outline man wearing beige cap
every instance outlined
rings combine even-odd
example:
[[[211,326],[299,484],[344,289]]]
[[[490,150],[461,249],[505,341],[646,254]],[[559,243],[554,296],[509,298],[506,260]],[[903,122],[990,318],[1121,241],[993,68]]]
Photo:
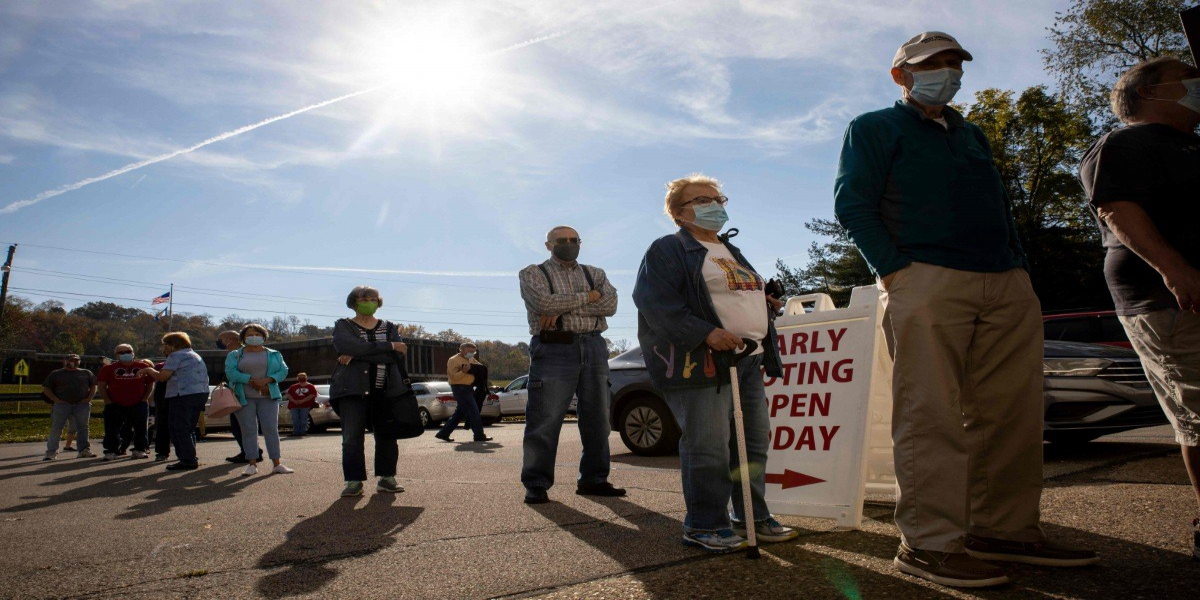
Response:
[[[903,537],[894,563],[903,572],[949,586],[980,587],[1007,583],[1007,572],[987,559],[1055,566],[1076,566],[1098,562],[1095,553],[1048,542],[1038,523],[1042,483],[1042,328],[1039,303],[1027,275],[1028,262],[1017,236],[1010,203],[982,131],[947,105],[961,86],[962,65],[973,58],[952,36],[941,32],[925,32],[902,44],[893,61],[891,79],[902,88],[902,99],[889,108],[860,115],[847,128],[835,185],[835,214],[879,279],[888,347],[893,357],[893,443],[899,493],[895,519]]]

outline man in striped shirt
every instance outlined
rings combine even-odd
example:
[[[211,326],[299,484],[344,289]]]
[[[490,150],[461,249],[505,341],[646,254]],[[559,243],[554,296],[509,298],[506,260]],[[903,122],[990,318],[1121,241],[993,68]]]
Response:
[[[581,242],[578,231],[566,226],[558,226],[547,232],[546,247],[553,255],[543,263],[526,267],[519,273],[521,293],[527,309],[531,335],[526,424],[523,446],[522,482],[526,489],[525,502],[531,504],[548,502],[547,490],[553,485],[559,434],[573,395],[579,396],[577,409],[583,449],[576,492],[581,495],[624,496],[626,491],[607,482],[610,465],[608,437],[610,433],[607,344],[600,334],[607,329],[606,317],[616,313],[617,297],[603,270],[577,263]]]

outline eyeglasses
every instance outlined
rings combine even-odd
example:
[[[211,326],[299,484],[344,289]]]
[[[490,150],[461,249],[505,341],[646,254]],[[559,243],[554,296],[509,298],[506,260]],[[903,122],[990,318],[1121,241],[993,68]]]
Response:
[[[725,206],[729,201],[728,197],[724,196],[709,197],[701,196],[680,204],[680,206],[686,206],[691,204],[695,204],[699,206],[709,206],[715,202],[721,206]]]
[[[562,237],[558,238],[554,238],[553,241],[555,245],[574,244],[581,244],[582,239],[578,237]]]

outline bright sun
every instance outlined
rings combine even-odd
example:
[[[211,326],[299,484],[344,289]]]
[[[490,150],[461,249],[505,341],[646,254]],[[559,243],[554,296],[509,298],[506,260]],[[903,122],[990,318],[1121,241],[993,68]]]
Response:
[[[455,104],[474,96],[486,87],[489,77],[488,58],[485,50],[478,46],[464,31],[443,27],[406,27],[401,31],[394,31],[378,40],[367,51],[366,62],[373,76],[382,83],[392,83],[398,94],[433,102]]]

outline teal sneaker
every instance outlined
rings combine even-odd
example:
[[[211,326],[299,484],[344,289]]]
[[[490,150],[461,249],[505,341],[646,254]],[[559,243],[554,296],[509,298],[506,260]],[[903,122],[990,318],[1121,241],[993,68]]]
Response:
[[[697,547],[712,553],[728,553],[743,550],[749,545],[745,539],[736,535],[728,528],[714,531],[694,530],[685,532],[683,536],[683,544],[688,546]]]
[[[359,481],[347,481],[344,489],[341,494],[342,497],[354,497],[363,495],[363,482]]]
[[[799,537],[799,532],[793,528],[784,526],[773,517],[769,517],[760,521],[756,521],[756,541],[771,543],[787,541]],[[746,537],[748,532],[743,522],[733,521],[732,529],[735,534],[742,537]]]
[[[381,477],[378,482],[377,489],[382,492],[396,493],[403,492],[404,488],[399,484],[394,476],[390,477]]]

